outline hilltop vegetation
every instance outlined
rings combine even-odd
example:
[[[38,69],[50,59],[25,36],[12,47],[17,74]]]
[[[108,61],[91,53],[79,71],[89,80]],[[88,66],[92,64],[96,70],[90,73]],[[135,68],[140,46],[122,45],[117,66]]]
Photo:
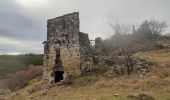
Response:
[[[42,65],[43,61],[43,55],[41,54],[36,54],[38,55],[32,54],[26,54],[24,55],[0,55],[0,76],[1,76],[0,78],[5,78],[4,76],[10,73],[15,73],[15,72],[28,69],[29,65]]]
[[[42,76],[42,71],[43,55],[41,54],[36,55],[34,54],[27,54],[23,55],[0,55],[0,85],[0,89],[7,89],[14,90],[19,89],[26,85],[29,81],[37,76]]]
[[[123,75],[119,77],[117,77],[111,78],[110,76],[106,76],[110,74],[102,73],[96,74],[92,73],[88,75],[78,76],[77,78],[73,79],[71,84],[63,84],[62,82],[54,85],[48,92],[45,96],[43,93],[44,87],[42,87],[42,82],[41,80],[37,82],[37,81],[34,80],[28,84],[31,84],[16,92],[20,95],[10,99],[11,100],[18,100],[22,99],[27,100],[33,99],[38,100],[42,99],[47,100],[56,100],[54,99],[61,100],[154,100],[154,99],[135,99],[139,93],[140,94],[144,93],[146,94],[153,97],[156,100],[169,100],[170,98],[170,72],[169,74],[170,69],[169,64],[170,66],[170,61],[169,63],[170,57],[170,49],[168,48],[169,49],[155,50],[147,51],[143,52],[139,52],[135,54],[138,57],[142,59],[148,60],[153,63],[152,68],[150,72],[143,76],[135,75],[137,74],[129,75]],[[29,95],[28,90],[36,90],[32,91]]]

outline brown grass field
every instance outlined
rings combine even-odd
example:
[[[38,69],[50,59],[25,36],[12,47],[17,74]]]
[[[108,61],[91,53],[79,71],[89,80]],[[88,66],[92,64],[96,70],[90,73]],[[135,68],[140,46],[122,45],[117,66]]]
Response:
[[[150,61],[155,64],[152,67],[152,71],[147,74],[146,76],[142,77],[136,75],[128,76],[123,76],[118,78],[110,79],[105,78],[96,76],[88,76],[79,78],[75,81],[74,85],[69,86],[57,85],[50,90],[47,95],[42,95],[41,91],[39,91],[33,94],[33,100],[126,100],[127,95],[136,95],[140,93],[146,93],[152,96],[157,100],[170,100],[170,49],[165,49],[167,50],[160,50],[145,52],[140,52],[136,54],[134,54],[140,58],[145,59],[146,59]],[[18,91],[19,95],[8,100],[31,100],[26,90],[30,88],[31,88],[32,85],[41,83],[41,81],[36,82],[38,81],[32,83],[26,87]],[[95,81],[91,81],[92,79],[96,79]]]

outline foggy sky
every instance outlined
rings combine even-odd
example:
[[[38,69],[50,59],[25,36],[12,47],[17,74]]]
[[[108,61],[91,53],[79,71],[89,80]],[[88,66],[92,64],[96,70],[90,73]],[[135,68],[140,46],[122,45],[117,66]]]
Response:
[[[64,14],[75,12],[79,12],[80,16],[80,31],[84,32],[89,34],[90,39],[94,39],[96,37],[100,36],[104,38],[107,38],[113,34],[111,27],[109,26],[109,22],[113,23],[118,23],[128,25],[138,25],[144,21],[145,19],[149,19],[153,18],[157,19],[161,21],[166,21],[169,26],[170,22],[170,14],[169,12],[170,8],[169,3],[170,5],[170,0],[0,0],[0,54],[8,54],[33,53],[43,53],[43,47],[42,43],[46,38],[46,23],[47,19],[56,18],[54,17],[60,16]],[[170,28],[168,27],[166,32],[170,32]]]

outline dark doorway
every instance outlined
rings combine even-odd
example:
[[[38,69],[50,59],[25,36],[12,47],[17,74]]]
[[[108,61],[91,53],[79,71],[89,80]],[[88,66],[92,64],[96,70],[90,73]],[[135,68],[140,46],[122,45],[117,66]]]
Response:
[[[54,70],[55,76],[55,82],[61,82],[59,81],[63,80],[64,69],[63,68],[62,62],[60,56],[60,49],[56,49],[56,53],[55,66],[55,72]]]
[[[55,82],[61,82],[59,81],[63,80],[63,74],[65,74],[61,71],[57,71],[56,73],[55,71]]]

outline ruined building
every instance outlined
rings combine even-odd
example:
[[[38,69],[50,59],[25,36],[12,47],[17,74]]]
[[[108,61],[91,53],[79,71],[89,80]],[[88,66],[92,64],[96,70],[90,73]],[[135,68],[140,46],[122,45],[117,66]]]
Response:
[[[57,17],[53,19],[49,19],[47,22],[47,40],[43,42],[44,46],[44,78],[43,76],[44,79],[49,81],[49,82],[53,81],[58,82],[61,80],[62,80],[68,76],[69,75],[77,75],[81,74],[81,69],[86,65],[85,63],[89,60],[88,57],[88,52],[90,47],[90,43],[89,39],[88,34],[87,34],[80,32],[79,25],[80,25],[79,18],[79,13],[77,12],[69,14],[59,17]]]

